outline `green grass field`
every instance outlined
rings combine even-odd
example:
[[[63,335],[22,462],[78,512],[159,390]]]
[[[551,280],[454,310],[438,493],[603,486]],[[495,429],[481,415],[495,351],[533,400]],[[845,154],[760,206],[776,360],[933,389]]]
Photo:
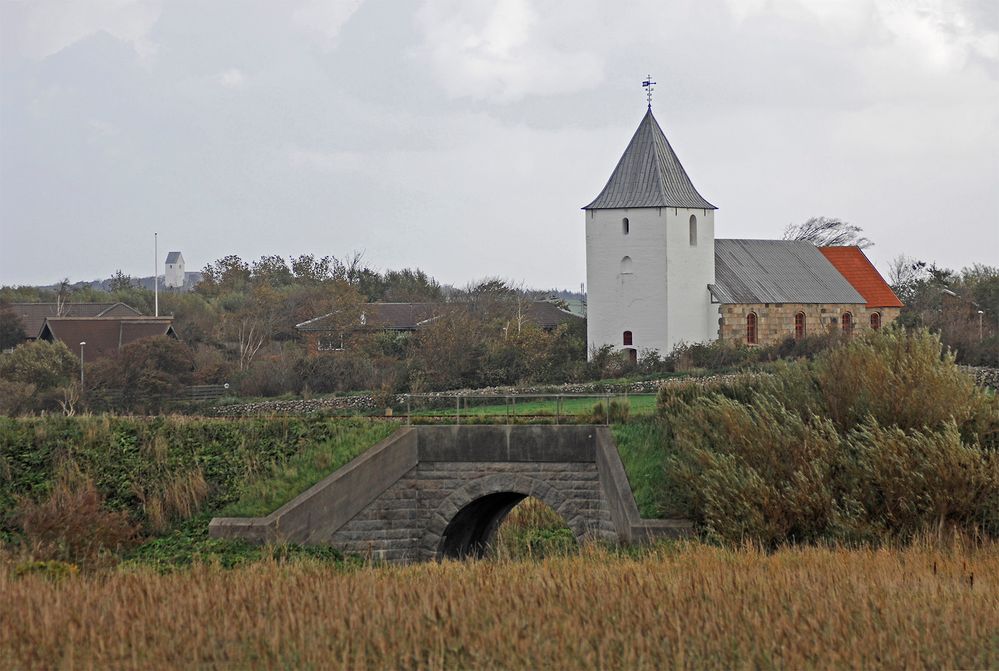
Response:
[[[656,405],[656,394],[644,394],[640,395],[599,395],[580,397],[525,397],[497,403],[494,398],[485,398],[465,397],[461,399],[462,406],[460,410],[454,407],[431,409],[412,409],[412,417],[452,416],[472,419],[476,417],[495,418],[508,416],[512,418],[521,417],[565,417],[570,420],[577,421],[593,414],[594,408],[598,403],[605,403],[608,398],[619,403],[626,401],[630,409],[630,416],[650,416],[654,414]]]

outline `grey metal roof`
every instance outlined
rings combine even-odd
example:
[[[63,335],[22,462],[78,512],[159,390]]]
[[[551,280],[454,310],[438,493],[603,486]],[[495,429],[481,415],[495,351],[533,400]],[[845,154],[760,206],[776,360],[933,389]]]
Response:
[[[166,260],[166,263],[170,264],[178,262],[181,255],[180,251],[173,251],[168,253]]]
[[[642,207],[677,207],[707,209],[717,209],[697,192],[649,108],[606,185],[599,196],[582,209],[608,209]]]
[[[716,301],[727,304],[766,303],[814,303],[865,304],[865,300],[813,244],[807,241],[716,239],[715,244],[715,284],[708,286]]]

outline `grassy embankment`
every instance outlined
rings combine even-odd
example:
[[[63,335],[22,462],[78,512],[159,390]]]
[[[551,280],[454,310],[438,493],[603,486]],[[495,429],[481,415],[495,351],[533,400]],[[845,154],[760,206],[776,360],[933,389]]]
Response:
[[[166,417],[154,418],[102,417],[0,419],[0,534],[16,546],[17,552],[74,562],[95,560],[76,556],[94,529],[100,529],[106,515],[97,510],[88,518],[76,509],[88,486],[102,498],[104,510],[125,512],[142,542],[125,544],[118,557],[165,567],[188,564],[199,557],[232,565],[266,556],[272,550],[256,548],[240,542],[210,540],[207,536],[207,523],[213,515],[255,516],[269,513],[395,430],[396,424],[360,419],[294,418],[222,420]],[[57,518],[35,537],[21,533],[25,508],[39,508],[29,502],[64,501],[62,506],[36,512],[35,517]],[[324,549],[282,548],[279,552],[337,559],[338,553]]]
[[[0,664],[15,668],[215,668],[547,668],[993,668],[999,665],[999,549],[995,545],[935,549],[918,545],[901,549],[855,550],[801,547],[766,553],[751,549],[728,550],[696,544],[677,544],[635,558],[592,549],[577,556],[533,562],[481,562],[428,564],[399,568],[360,568],[347,573],[316,562],[261,562],[227,571],[208,565],[163,575],[146,569],[48,579],[38,575],[15,576],[9,566],[0,565]]]

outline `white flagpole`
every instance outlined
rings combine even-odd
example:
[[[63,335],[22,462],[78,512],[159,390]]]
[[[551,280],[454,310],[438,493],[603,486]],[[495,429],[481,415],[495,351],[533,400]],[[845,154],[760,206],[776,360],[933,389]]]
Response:
[[[158,318],[158,234],[154,232],[154,293],[155,315]]]

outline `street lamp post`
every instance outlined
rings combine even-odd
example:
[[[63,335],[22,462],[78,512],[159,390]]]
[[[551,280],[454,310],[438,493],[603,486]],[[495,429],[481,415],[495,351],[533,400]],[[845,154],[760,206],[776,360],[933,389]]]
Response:
[[[86,344],[85,340],[79,343],[80,347],[80,374],[81,392],[84,385],[84,347]]]
[[[980,338],[980,343],[983,339],[983,321],[984,311],[978,309]]]

